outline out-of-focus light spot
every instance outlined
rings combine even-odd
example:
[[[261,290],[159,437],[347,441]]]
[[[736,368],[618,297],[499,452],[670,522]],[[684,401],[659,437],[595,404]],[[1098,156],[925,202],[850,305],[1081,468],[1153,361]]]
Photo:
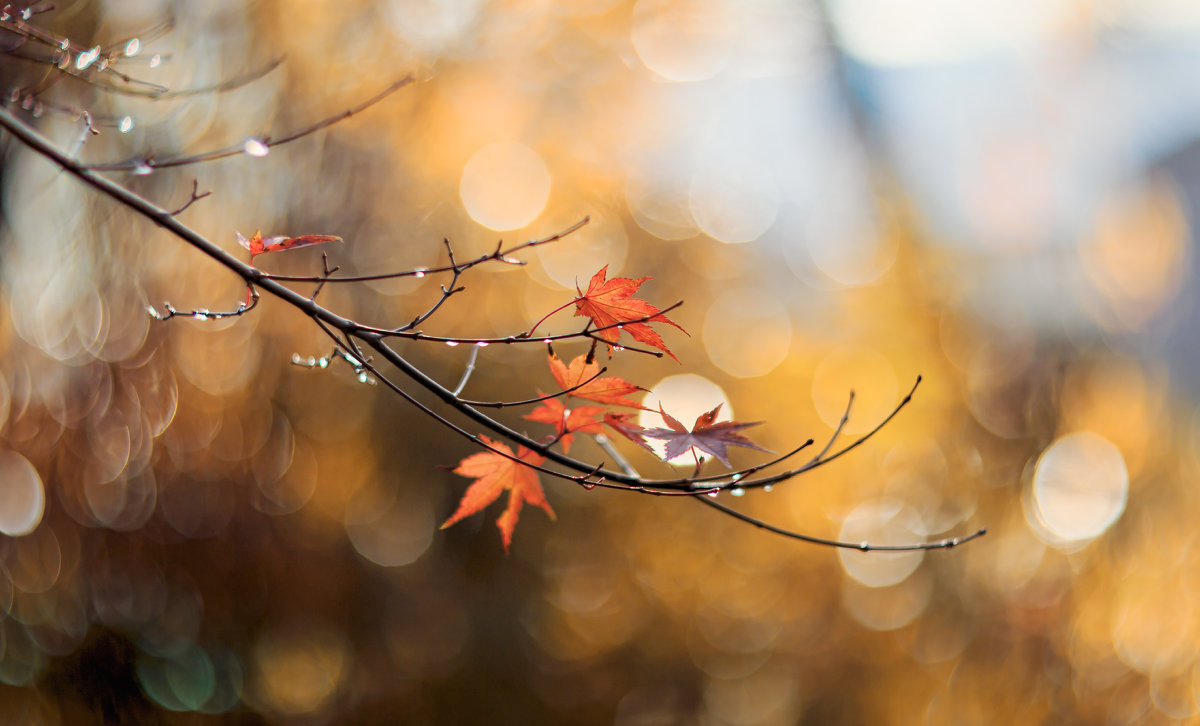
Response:
[[[1106,593],[1111,601],[1111,635],[1113,648],[1121,660],[1131,668],[1145,675],[1177,673],[1190,669],[1196,662],[1195,642],[1200,635],[1200,618],[1195,607],[1194,577],[1163,576],[1168,558],[1172,568],[1178,563],[1175,553],[1165,553],[1168,557],[1148,562],[1144,568],[1121,581],[1114,592]]]
[[[63,560],[62,548],[54,531],[49,525],[37,529],[28,535],[10,540],[7,549],[1,553],[0,568],[6,571],[10,580],[15,588],[25,593],[43,593],[49,591],[58,580],[62,572]]]
[[[931,576],[919,574],[906,578],[898,584],[884,587],[871,587],[852,579],[843,580],[843,604],[847,612],[857,621],[869,629],[880,631],[890,631],[906,626],[918,617],[927,608],[933,587]]]
[[[731,289],[723,294],[710,305],[706,314],[703,331],[704,348],[714,363],[731,375],[744,378],[766,375],[779,365],[788,353],[792,331],[788,312],[776,296],[761,290]]]
[[[846,199],[826,200],[813,210],[806,226],[806,246],[813,264],[825,275],[840,285],[861,286],[874,283],[890,269],[896,258],[898,247],[897,240],[880,229],[866,209],[868,205],[861,199],[843,193]]]
[[[748,157],[727,155],[711,161],[696,171],[692,179],[689,195],[689,204],[693,215],[700,228],[711,237],[727,243],[740,243],[755,240],[774,224],[780,205],[780,194],[775,174],[768,166]]]
[[[28,534],[36,529],[42,518],[45,506],[45,493],[42,481],[36,469],[24,456],[12,450],[0,450],[0,532],[9,536],[20,536]]]
[[[798,675],[782,664],[770,664],[743,678],[728,680],[716,678],[709,679],[704,692],[703,700],[707,718],[701,722],[749,726],[760,724],[773,724],[796,723],[802,708],[799,691],[795,686]]]
[[[92,65],[99,58],[100,50],[100,46],[95,46],[89,50],[78,55],[76,62],[76,68],[81,71],[86,69]]]
[[[677,160],[669,158],[656,158],[644,162],[627,176],[625,186],[625,198],[631,214],[638,225],[648,232],[660,238],[669,240],[684,239],[695,236],[698,232],[687,195],[688,180],[681,170],[683,165]]]
[[[1138,330],[1176,296],[1183,282],[1190,239],[1187,222],[1177,190],[1171,185],[1160,183],[1147,188],[1131,198],[1119,199],[1101,209],[1094,239],[1078,248],[1082,266],[1088,278],[1103,297],[1107,310],[1099,313],[1102,323],[1119,330]]]
[[[134,123],[131,116],[126,115],[120,120],[118,128],[121,133],[127,133],[133,129]]]
[[[262,635],[254,646],[255,696],[266,708],[288,715],[298,715],[318,712],[341,687],[347,674],[353,667],[352,656],[345,638],[338,632],[328,628],[309,624],[304,627],[279,627]]]
[[[833,349],[825,356],[814,371],[813,382],[813,397],[818,414],[826,424],[836,427],[845,413],[850,391],[855,393],[853,415],[843,430],[847,433],[862,433],[871,429],[895,407],[898,393],[898,383],[892,365],[883,355],[871,348],[848,345]]]
[[[1194,673],[1193,668],[1187,668],[1180,672],[1168,672],[1156,671],[1151,674],[1150,683],[1151,699],[1158,711],[1170,718],[1182,720],[1195,715],[1200,709],[1197,702],[1196,687],[1194,683],[1200,673]]]
[[[391,27],[403,42],[419,52],[437,54],[450,50],[474,29],[484,16],[480,13],[482,0],[391,0],[385,7],[385,17]]]
[[[45,655],[32,639],[26,627],[12,618],[2,618],[0,622],[0,683],[20,688],[31,685],[40,674],[46,663]]]
[[[135,37],[129,40],[126,45],[124,51],[125,55],[128,57],[136,56],[140,52],[141,46],[140,39]]]
[[[148,467],[138,474],[131,476],[121,475],[109,481],[103,481],[96,477],[87,477],[83,482],[83,493],[90,512],[98,524],[119,531],[133,531],[146,523],[154,511],[157,499],[157,484],[152,467]]]
[[[611,277],[613,272],[620,269],[626,257],[628,246],[628,236],[620,220],[604,214],[593,213],[587,226],[560,243],[554,243],[535,248],[536,254],[542,265],[543,271],[555,282],[566,287],[573,288],[578,284],[585,289],[588,280],[599,269],[607,263]],[[548,225],[548,229],[555,230],[566,228],[573,222],[563,219],[560,223],[557,219]],[[581,214],[572,221],[577,221]]]
[[[698,416],[711,410],[718,405],[722,405],[719,420],[733,420],[733,412],[726,394],[719,386],[708,379],[695,374],[681,374],[666,377],[653,385],[643,401],[643,405],[652,410],[638,412],[638,425],[644,428],[666,427],[666,423],[657,411],[660,405],[669,414],[690,428]],[[678,466],[694,466],[695,462],[691,453],[685,453],[668,462]],[[651,442],[660,456],[666,446]],[[704,455],[693,448],[691,452]]]
[[[959,61],[1030,44],[1048,33],[1063,15],[1062,2],[1046,2],[1039,0],[981,0],[967,4],[946,0],[838,0],[830,4],[829,14],[842,46],[853,56],[876,65],[908,65]]]
[[[212,696],[215,686],[215,670],[207,654],[194,643],[190,646],[166,659],[145,656],[139,660],[137,667],[138,677],[148,696],[163,707],[175,711],[198,711]]]
[[[243,149],[246,154],[255,157],[264,157],[269,154],[270,148],[266,143],[259,139],[251,137],[245,140],[243,144]]]
[[[1129,485],[1129,478],[1121,452],[1108,440],[1096,434],[1084,431],[1063,436],[1046,449],[1039,458],[1033,477],[1030,524],[1042,539],[1052,545],[1070,545],[1097,537],[1110,527],[1124,511]]]
[[[639,0],[633,12],[632,42],[637,53],[647,68],[669,81],[698,81],[712,77],[726,68],[733,58],[738,16],[737,9],[723,0],[693,0],[684,4],[667,0]]]
[[[551,176],[541,156],[525,145],[513,140],[488,145],[476,152],[464,166],[460,183],[460,196],[470,216],[481,224],[495,230],[509,230],[525,226],[534,220],[544,209],[551,188]]]
[[[851,511],[842,524],[839,539],[850,542],[866,542],[873,545],[906,544],[923,540],[926,529],[916,511],[902,502],[891,498],[864,502]],[[839,549],[838,553],[844,569],[852,578],[869,587],[882,587],[894,585],[903,581],[913,573],[923,560],[925,552],[920,550],[908,552],[864,552],[856,550]]]
[[[384,490],[368,487],[360,491],[346,508],[345,527],[352,544],[362,557],[384,567],[397,567],[411,564],[427,551],[433,541],[434,523],[433,511],[428,499],[417,494],[398,496],[395,490]]]

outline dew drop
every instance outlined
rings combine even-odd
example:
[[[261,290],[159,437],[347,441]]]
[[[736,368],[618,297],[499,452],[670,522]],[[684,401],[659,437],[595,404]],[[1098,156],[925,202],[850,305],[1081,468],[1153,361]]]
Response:
[[[127,57],[131,57],[137,55],[140,51],[140,39],[135,37],[130,40],[125,47],[124,52]]]
[[[192,314],[194,319],[203,321],[208,319],[207,313],[199,311],[197,311]]]
[[[153,305],[148,305],[147,310],[150,315],[156,318],[160,317],[159,313]]]
[[[16,103],[20,98],[20,89],[15,88],[10,92],[9,99],[11,103]]]
[[[298,365],[300,364],[302,360],[301,356],[297,353],[293,353],[291,360],[293,364]]]
[[[546,338],[542,340],[545,344],[549,344],[551,343],[551,339],[550,338]]]
[[[43,115],[44,111],[44,107],[41,102],[37,102],[32,110],[32,114],[35,118],[39,118]]]
[[[158,67],[161,63],[161,58],[160,54],[156,54],[151,57],[149,65],[152,68]]]
[[[625,350],[626,349],[622,346],[613,346],[612,348],[613,352],[621,352]]]
[[[133,174],[142,176],[149,175],[153,172],[153,168],[146,162],[140,162],[133,170]]]
[[[76,68],[81,71],[86,69],[92,65],[99,58],[100,52],[100,46],[94,46],[94,47],[78,56],[76,62]]]
[[[360,383],[367,383],[371,382],[370,378],[365,371],[359,373],[357,378]]]
[[[64,51],[69,50],[70,46],[70,42],[68,38],[63,38],[59,45],[59,48]]]
[[[21,105],[23,110],[30,110],[33,105],[33,100],[32,96],[26,96],[23,100]]]
[[[858,545],[858,549],[862,551],[868,551],[872,548],[869,543],[864,541]]]
[[[7,21],[11,18],[7,8],[10,6],[5,6],[5,10],[2,12],[0,12],[0,21]]]
[[[414,276],[419,279],[425,277],[427,270],[423,268],[419,268],[414,271]]]
[[[766,492],[771,492],[773,489],[773,485],[769,484],[762,486],[763,491]]]
[[[255,157],[265,157],[269,152],[269,146],[265,143],[257,138],[251,137],[246,140],[243,145],[243,149],[246,154]]]
[[[315,356],[309,356],[305,359],[305,363],[309,368],[315,367],[317,362]]]
[[[21,15],[22,19],[27,21],[31,19],[33,14],[32,9],[28,7],[22,10]]]
[[[317,362],[318,366],[322,368],[327,368],[330,362],[328,358],[322,356]]]
[[[109,58],[104,58],[106,59],[102,59],[98,67],[99,70],[102,71],[107,70],[109,66]]]
[[[477,347],[482,348],[486,347],[490,344],[489,343],[485,341],[478,341],[476,344]]]
[[[451,341],[446,341],[446,345],[449,347],[455,347],[459,345],[460,344],[456,341],[450,340]]]
[[[121,120],[118,128],[121,133],[127,133],[132,129],[134,124],[131,116],[125,115]]]
[[[745,490],[741,487],[737,487],[730,490],[730,494],[735,497],[740,497],[745,494]]]
[[[716,499],[720,491],[719,489],[713,489],[705,493],[710,497]]]
[[[66,52],[59,61],[57,65],[58,69],[66,69],[70,65],[71,61],[70,53]]]
[[[594,490],[597,485],[595,482],[583,482],[582,484],[583,488],[589,491]]]

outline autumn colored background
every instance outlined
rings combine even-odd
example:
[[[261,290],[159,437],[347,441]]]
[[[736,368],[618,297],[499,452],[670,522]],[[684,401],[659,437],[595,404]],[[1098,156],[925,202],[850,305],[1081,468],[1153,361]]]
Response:
[[[440,532],[469,482],[449,470],[476,450],[340,364],[309,370],[291,361],[329,353],[329,344],[304,316],[270,298],[240,320],[154,322],[146,305],[231,308],[245,295],[239,279],[5,139],[0,179],[0,721],[15,724],[778,724],[1159,724],[1200,722],[1199,425],[1193,211],[1200,197],[1200,13],[1184,2],[674,1],[64,2],[38,22],[83,44],[115,42],[175,19],[169,32],[142,42],[126,70],[176,90],[206,86],[285,59],[277,69],[237,90],[165,100],[129,98],[62,81],[46,98],[111,121],[78,152],[91,162],[174,156],[282,134],[354,105],[410,72],[418,81],[365,113],[270,153],[114,178],[170,209],[198,188],[213,191],[179,218],[233,252],[237,235],[337,234],[330,261],[358,274],[441,264],[446,237],[463,256],[554,233],[589,215],[592,222],[564,241],[527,253],[528,267],[480,267],[423,330],[486,337],[523,331],[607,264],[612,276],[654,277],[639,293],[661,307],[684,299],[661,334],[682,363],[620,351],[604,363],[687,422],[719,403],[772,451],[830,434],[854,389],[850,435],[868,430],[924,375],[913,404],[866,446],[810,476],[722,501],[778,525],[820,536],[888,543],[990,531],[960,550],[892,555],[832,551],[771,536],[683,499],[605,492],[542,479],[558,521],[528,506],[506,557],[491,509]],[[425,309],[445,280],[434,276],[325,288],[324,303],[364,322],[398,326]],[[515,400],[555,386],[540,347],[483,348],[464,396]],[[467,348],[407,342],[400,350],[449,386],[463,375]],[[86,136],[67,112],[23,116],[68,150]],[[318,248],[256,258],[270,272],[318,272]],[[2,93],[37,82],[43,69],[1,58]],[[632,446],[621,449],[648,476],[672,471]],[[545,329],[565,333],[580,323],[561,313]],[[595,460],[604,454],[582,439],[571,451]],[[515,409],[503,420],[542,434]],[[738,448],[735,466],[766,456]]]

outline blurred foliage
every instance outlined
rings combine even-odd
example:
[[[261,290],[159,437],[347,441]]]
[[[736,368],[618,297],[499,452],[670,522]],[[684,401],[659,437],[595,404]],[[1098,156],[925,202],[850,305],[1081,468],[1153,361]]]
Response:
[[[173,17],[174,27],[120,62],[124,71],[176,90],[210,85],[284,57],[281,67],[237,90],[149,100],[60,79],[28,106],[27,120],[89,162],[169,157],[281,134],[347,109],[410,71],[420,81],[366,112],[266,155],[113,177],[169,209],[186,202],[194,181],[211,192],[180,219],[233,252],[236,233],[341,235],[330,261],[355,274],[443,263],[445,237],[464,258],[593,219],[580,233],[527,255],[528,267],[480,267],[424,330],[453,335],[502,335],[525,329],[607,263],[612,275],[655,276],[642,290],[692,334],[666,333],[682,364],[621,352],[606,362],[611,372],[666,397],[666,377],[694,373],[712,395],[678,404],[763,422],[754,439],[777,452],[833,431],[851,388],[858,394],[848,433],[868,430],[921,373],[927,381],[900,418],[854,454],[791,483],[722,500],[775,524],[822,536],[881,542],[934,538],[988,526],[989,537],[952,552],[842,554],[777,538],[687,502],[542,481],[559,521],[526,517],[506,558],[489,514],[437,531],[468,483],[448,471],[473,449],[343,367],[294,367],[292,354],[324,356],[330,346],[308,320],[270,298],[244,319],[156,322],[146,306],[233,308],[244,294],[237,278],[5,140],[0,295],[0,721],[13,724],[397,723],[774,724],[1190,723],[1200,720],[1195,525],[1200,422],[1186,374],[1193,307],[1190,140],[1157,126],[1161,156],[1136,165],[1113,144],[1070,155],[1062,138],[1096,119],[1049,81],[985,130],[952,125],[957,87],[929,69],[976,70],[987,90],[995,67],[962,61],[975,48],[1071,80],[1109,57],[1113,38],[1153,43],[1198,31],[1190,14],[1169,26],[1170,3],[1055,4],[997,20],[985,28],[921,2],[888,23],[863,21],[889,2],[522,1],[178,3],[64,2],[36,22],[87,47],[126,39]],[[325,287],[324,304],[366,323],[401,325],[436,298],[440,278]],[[553,385],[540,348],[492,346],[481,352],[466,397],[523,399]],[[466,349],[404,342],[401,352],[447,385],[462,376]],[[33,88],[48,71],[8,55],[0,59],[1,91]],[[307,249],[256,261],[272,273],[315,274],[321,250]],[[631,447],[621,448],[646,475],[671,470]],[[930,31],[919,48],[905,41],[912,23]],[[578,324],[562,314],[543,330],[564,333]],[[102,133],[92,137],[77,117],[86,108]],[[1188,76],[1191,54],[1161,66]],[[1058,137],[1029,122],[1056,118]],[[738,449],[734,465],[761,460]]]

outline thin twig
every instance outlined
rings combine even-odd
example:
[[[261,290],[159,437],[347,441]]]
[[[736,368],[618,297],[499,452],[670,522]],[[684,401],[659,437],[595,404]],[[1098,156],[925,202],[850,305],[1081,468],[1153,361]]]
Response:
[[[724,505],[709,496],[701,496],[694,499],[742,522],[779,535],[809,543],[838,548],[864,551],[894,552],[950,549],[980,537],[987,533],[987,529],[980,529],[969,535],[939,540],[935,542],[892,545],[874,545],[867,542],[853,543],[807,535],[775,526]]]

